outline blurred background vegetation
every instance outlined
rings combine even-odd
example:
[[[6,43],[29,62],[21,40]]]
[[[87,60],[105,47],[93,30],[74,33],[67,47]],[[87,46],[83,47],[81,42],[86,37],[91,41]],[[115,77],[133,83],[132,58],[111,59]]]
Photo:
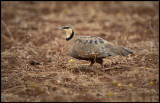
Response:
[[[44,2],[40,1],[2,1],[1,4],[1,77],[1,100],[4,102],[12,102],[23,101],[27,102],[32,101],[61,101],[82,102],[87,101],[96,102],[94,101],[111,102],[117,101],[122,102],[126,101],[137,102],[146,102],[159,101],[159,1],[131,1],[133,2],[109,1],[48,1]],[[90,62],[77,60],[69,56],[65,49],[65,40],[66,36],[64,32],[56,29],[65,25],[70,25],[74,26],[76,35],[87,35],[98,36],[110,42],[128,47],[134,51],[135,55],[125,59],[121,57],[113,57],[104,59],[105,67],[111,69],[100,74],[100,65],[95,65],[90,69],[82,65]],[[121,84],[117,84],[105,76],[105,73],[117,78],[118,83],[121,82]],[[68,62],[73,59],[73,63]],[[95,72],[95,70],[99,70],[99,72]]]

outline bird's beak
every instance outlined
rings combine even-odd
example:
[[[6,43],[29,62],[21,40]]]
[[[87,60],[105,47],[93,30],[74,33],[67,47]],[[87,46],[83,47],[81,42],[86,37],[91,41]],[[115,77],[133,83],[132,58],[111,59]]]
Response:
[[[57,28],[61,30],[65,28]]]

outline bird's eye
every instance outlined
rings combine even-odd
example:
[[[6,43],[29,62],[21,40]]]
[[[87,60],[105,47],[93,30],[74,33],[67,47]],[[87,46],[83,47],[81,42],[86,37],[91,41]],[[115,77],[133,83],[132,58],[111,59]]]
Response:
[[[68,25],[67,27],[64,27],[64,29],[69,29]]]

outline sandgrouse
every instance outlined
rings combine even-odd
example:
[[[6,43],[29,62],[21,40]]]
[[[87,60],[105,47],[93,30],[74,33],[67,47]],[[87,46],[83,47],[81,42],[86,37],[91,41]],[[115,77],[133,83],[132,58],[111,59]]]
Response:
[[[58,29],[61,29],[65,30],[67,35],[66,41],[67,46],[67,50],[70,56],[74,57],[73,58],[85,60],[90,60],[91,62],[90,66],[91,66],[96,62],[100,64],[101,64],[102,70],[104,70],[103,58],[116,55],[127,56],[128,54],[132,54],[133,52],[129,49],[122,46],[119,46],[105,40],[99,37],[93,36],[77,36],[76,37],[75,32],[73,27],[69,25],[70,26],[65,26]]]

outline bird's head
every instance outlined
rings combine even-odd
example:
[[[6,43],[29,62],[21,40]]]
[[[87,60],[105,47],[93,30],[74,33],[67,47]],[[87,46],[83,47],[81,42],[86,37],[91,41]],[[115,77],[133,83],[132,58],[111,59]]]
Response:
[[[67,35],[66,41],[68,37],[69,38],[72,38],[74,35],[74,30],[72,26],[70,25],[66,25],[68,26],[64,26],[58,29],[63,30],[61,29],[65,30],[65,31]]]

